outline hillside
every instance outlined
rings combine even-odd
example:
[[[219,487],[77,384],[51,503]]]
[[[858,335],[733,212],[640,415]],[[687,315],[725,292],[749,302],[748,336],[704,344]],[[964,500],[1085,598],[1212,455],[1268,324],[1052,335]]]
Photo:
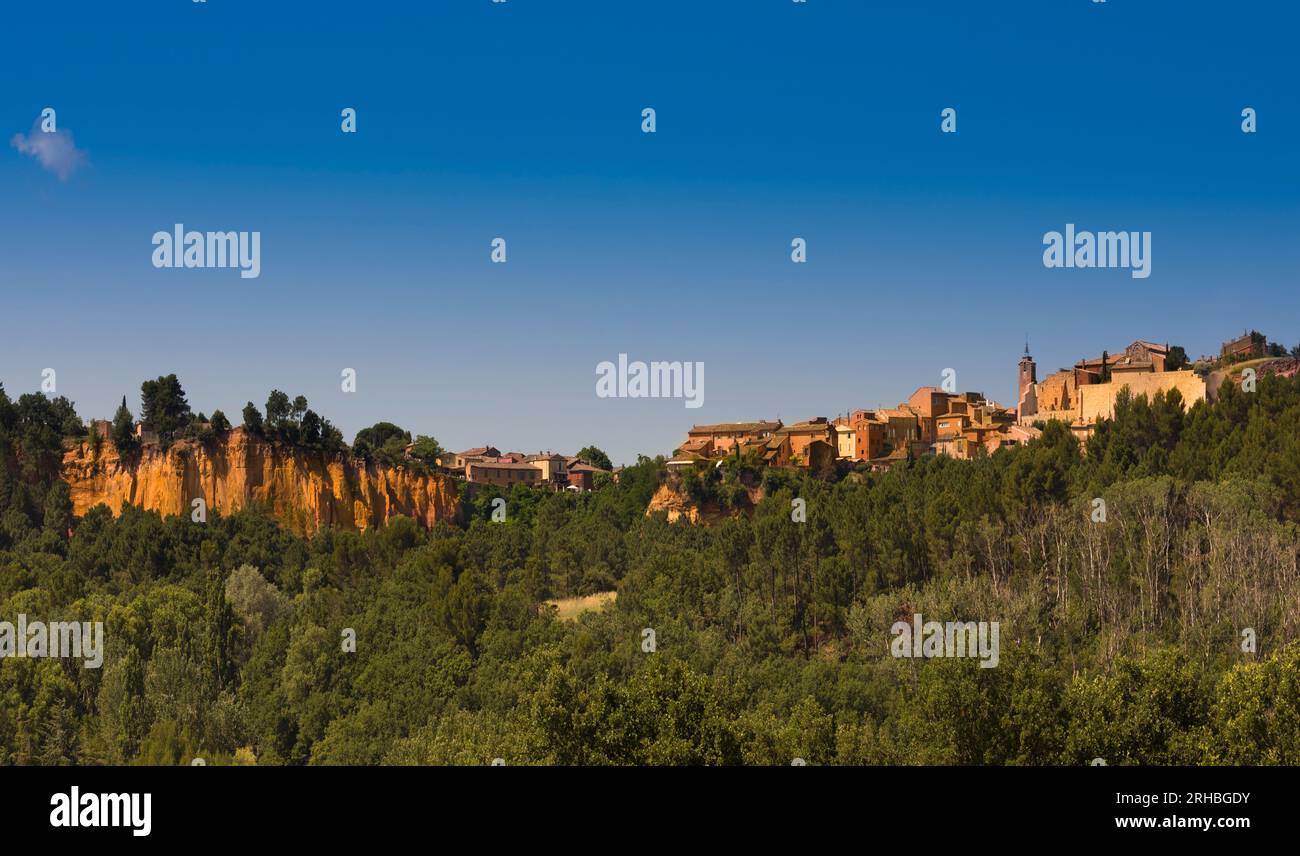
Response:
[[[255,505],[286,517],[311,508],[311,526],[335,525],[356,500],[366,509],[350,526],[395,514],[418,480],[405,470],[367,469],[336,452],[229,430],[141,449],[138,462],[86,444],[67,402],[31,393],[0,407],[0,616],[103,623],[102,664],[83,667],[68,658],[17,657],[0,667],[0,764],[302,764],[768,764],[1071,765],[1250,765],[1300,762],[1300,378],[1264,376],[1252,394],[1228,383],[1214,402],[1122,397],[1083,449],[1060,421],[1026,444],[966,461],[936,455],[840,479],[731,461],[702,474],[669,472],[664,459],[642,458],[597,492],[510,488],[506,520],[497,523],[491,489],[462,500],[465,527],[425,529],[407,519],[307,539],[269,521]],[[998,630],[990,654],[899,653],[897,627],[977,623]],[[216,508],[248,507],[196,527],[185,513],[187,499],[202,490]],[[90,502],[122,500],[182,513],[95,508],[73,519]],[[690,507],[726,512],[714,525],[690,524]]]

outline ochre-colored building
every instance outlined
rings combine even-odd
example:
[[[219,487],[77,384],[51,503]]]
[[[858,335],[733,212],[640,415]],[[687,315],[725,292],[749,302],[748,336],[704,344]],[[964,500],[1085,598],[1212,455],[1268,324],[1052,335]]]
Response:
[[[1036,378],[1036,369],[1027,349],[1019,367],[1018,377],[1021,401],[1016,420],[1022,425],[1055,420],[1066,422],[1077,437],[1086,438],[1098,420],[1113,417],[1115,402],[1121,389],[1127,387],[1132,395],[1153,398],[1158,393],[1178,389],[1187,407],[1208,396],[1204,378],[1190,370],[1167,371],[1170,347],[1139,339],[1120,352],[1093,359],[1079,360],[1072,369],[1061,369],[1043,380],[1026,383],[1026,378]]]
[[[775,434],[782,426],[781,421],[760,421],[755,422],[725,423],[693,426],[688,432],[688,442],[706,439],[710,441],[714,452],[728,452],[736,445],[758,440],[765,440]]]
[[[922,440],[919,416],[905,405],[898,408],[876,410],[876,416],[884,425],[884,443],[886,454],[898,449],[907,447],[910,442]]]
[[[540,453],[533,455],[528,455],[523,462],[538,468],[542,474],[541,481],[567,481],[566,464],[565,456],[555,453]]]
[[[767,466],[789,466],[791,461],[791,445],[789,436],[779,434],[764,440],[755,440],[740,446],[740,452],[742,456],[748,456]]]
[[[782,427],[775,432],[777,436],[784,436],[789,440],[791,460],[801,466],[807,467],[819,465],[826,454],[825,450],[812,448],[815,443],[821,443],[827,449],[832,460],[837,456],[838,444],[835,425],[823,417],[816,418]]]
[[[937,387],[927,386],[916,390],[908,400],[907,405],[909,410],[915,413],[918,421],[918,439],[927,443],[935,442],[937,428],[936,421],[937,417],[948,414],[950,405],[950,394]]]
[[[876,415],[875,410],[853,410],[848,416],[836,418],[835,423],[839,458],[851,461],[868,461],[886,454],[886,433],[887,423]]]
[[[451,468],[458,469],[465,467],[467,463],[474,461],[482,461],[486,459],[494,459],[500,456],[499,450],[491,446],[483,446],[469,449],[453,454],[447,465]]]
[[[527,463],[477,462],[471,461],[465,465],[465,477],[468,482],[475,484],[487,484],[506,487],[516,484],[536,484],[542,481],[542,469]]]
[[[1263,356],[1267,338],[1256,332],[1244,332],[1241,336],[1222,344],[1220,354],[1221,358],[1234,358],[1247,359]]]

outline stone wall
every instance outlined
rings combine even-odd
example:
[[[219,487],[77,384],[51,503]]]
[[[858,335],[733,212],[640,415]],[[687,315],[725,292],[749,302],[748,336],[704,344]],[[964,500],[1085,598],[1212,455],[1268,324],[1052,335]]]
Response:
[[[1081,403],[1079,416],[1086,423],[1113,416],[1115,401],[1120,389],[1128,387],[1135,398],[1143,394],[1150,400],[1159,392],[1178,389],[1182,396],[1185,407],[1190,408],[1195,402],[1206,398],[1206,384],[1204,379],[1191,370],[1171,372],[1129,373],[1116,376],[1112,382],[1103,384],[1085,385],[1079,388]]]

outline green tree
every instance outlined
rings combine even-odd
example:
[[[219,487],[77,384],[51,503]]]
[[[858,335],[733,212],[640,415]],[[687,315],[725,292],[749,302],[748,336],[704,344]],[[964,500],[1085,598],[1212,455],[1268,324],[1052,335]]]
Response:
[[[444,451],[435,438],[425,435],[418,435],[410,449],[411,457],[430,467],[437,467],[438,459],[443,455]]]
[[[243,408],[242,413],[243,427],[252,433],[260,435],[264,430],[262,415],[255,405],[250,401]]]
[[[130,455],[139,449],[139,440],[134,431],[134,419],[126,404],[125,396],[122,401],[114,416],[110,433],[110,438],[120,456],[125,457]]]
[[[612,470],[613,466],[609,457],[600,449],[590,444],[577,452],[577,457],[585,461],[592,466],[598,469],[607,470]]]
[[[141,387],[141,422],[145,429],[155,432],[164,445],[170,444],[189,423],[192,414],[183,389],[176,375],[170,374],[143,383]]]
[[[1214,739],[1206,741],[1204,748],[1210,763],[1236,765],[1300,765],[1300,645],[1294,644],[1262,661],[1237,664],[1221,679],[1212,712]]]
[[[286,393],[276,390],[272,390],[266,403],[265,410],[265,421],[267,428],[273,431],[280,431],[289,424],[292,406]]]
[[[368,428],[361,429],[354,439],[352,449],[357,456],[378,461],[392,465],[398,463],[403,459],[406,447],[412,442],[410,433],[390,422],[379,422]]]

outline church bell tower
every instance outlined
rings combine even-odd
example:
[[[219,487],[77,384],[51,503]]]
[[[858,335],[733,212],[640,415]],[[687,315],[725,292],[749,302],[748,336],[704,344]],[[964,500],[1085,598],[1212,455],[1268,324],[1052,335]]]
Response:
[[[1026,341],[1024,353],[1019,363],[1018,380],[1018,402],[1019,416],[1023,417],[1037,413],[1035,389],[1036,381],[1036,365],[1029,351],[1028,342]]]

